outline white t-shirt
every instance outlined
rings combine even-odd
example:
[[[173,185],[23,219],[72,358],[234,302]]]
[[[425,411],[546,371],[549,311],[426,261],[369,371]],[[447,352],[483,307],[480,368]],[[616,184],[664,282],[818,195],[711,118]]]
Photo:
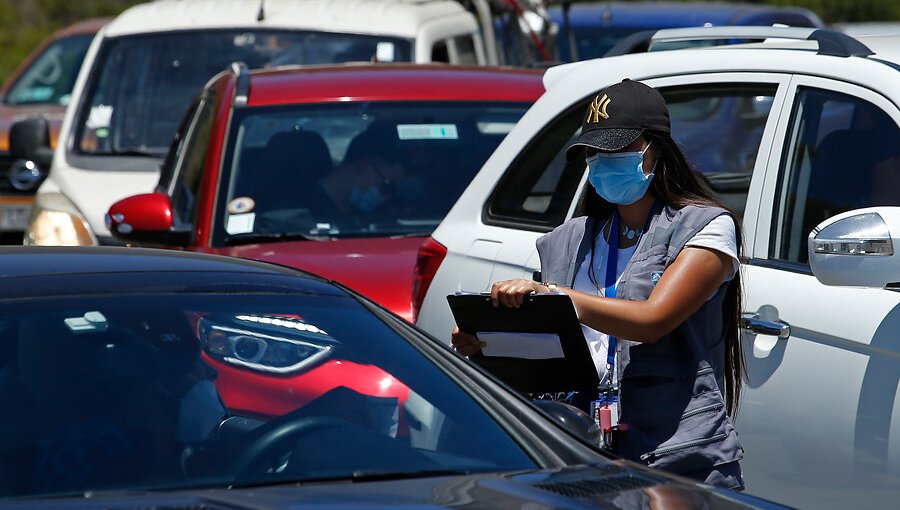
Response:
[[[739,261],[737,257],[737,239],[734,221],[728,214],[722,214],[714,219],[687,242],[686,246],[702,247],[716,250],[730,257],[733,262],[733,270],[727,280],[732,279],[739,268]],[[601,229],[595,241],[593,253],[593,261],[594,281],[589,277],[591,251],[582,260],[574,281],[573,290],[601,296],[605,295],[606,260],[609,247]],[[589,347],[596,368],[602,383],[605,383],[609,336],[582,324],[582,330]],[[635,252],[637,245],[619,249],[616,264],[616,286],[620,280],[626,266]]]

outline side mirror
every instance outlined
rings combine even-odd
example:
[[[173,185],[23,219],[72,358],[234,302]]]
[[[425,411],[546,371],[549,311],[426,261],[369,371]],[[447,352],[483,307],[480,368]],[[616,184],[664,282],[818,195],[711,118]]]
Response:
[[[576,436],[593,445],[599,445],[601,441],[601,431],[599,426],[587,413],[576,407],[558,401],[534,399],[532,403],[555,421],[560,424],[567,430]]]
[[[52,163],[53,151],[50,145],[50,133],[48,121],[43,117],[31,117],[14,123],[10,128],[9,135],[9,143],[10,153],[14,160],[9,172],[10,182],[14,188],[23,191],[35,189],[46,177]]]
[[[188,229],[179,229],[174,226],[174,218],[170,198],[164,193],[157,192],[132,196],[118,201],[111,206],[106,216],[106,224],[113,236],[129,244],[169,246],[186,246],[190,241],[192,232]]]
[[[817,226],[810,234],[808,240],[809,263],[813,273],[820,282],[826,285],[882,288],[900,283],[900,255],[894,248],[900,246],[900,207],[877,207],[849,211],[830,218]]]

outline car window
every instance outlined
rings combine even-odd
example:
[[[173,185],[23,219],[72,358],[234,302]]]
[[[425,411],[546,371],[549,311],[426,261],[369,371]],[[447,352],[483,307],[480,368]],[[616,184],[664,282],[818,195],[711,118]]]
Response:
[[[223,166],[222,185],[215,242],[238,243],[257,236],[302,235],[312,237],[381,237],[395,235],[428,235],[438,225],[495,148],[527,109],[527,103],[495,101],[474,102],[388,101],[382,102],[351,102],[248,108],[235,112]]]
[[[214,101],[205,98],[199,104],[193,119],[179,158],[178,166],[175,171],[177,184],[173,192],[173,206],[176,224],[186,225],[195,223],[197,207],[197,198],[207,154],[207,149],[210,142],[214,116]]]
[[[633,26],[622,27],[610,26],[573,26],[571,40],[565,30],[561,29],[557,38],[559,46],[559,54],[563,61],[572,61],[570,42],[574,41],[578,60],[584,60],[602,57],[617,43],[628,36],[634,33],[647,30],[656,30],[656,26],[649,27]]]
[[[804,265],[808,263],[807,241],[810,231],[824,220],[845,211],[872,206],[899,206],[900,201],[900,130],[895,121],[880,108],[861,98],[841,93],[813,88],[801,88],[794,105],[780,176],[777,213],[773,218],[773,241],[770,254],[774,259]]]
[[[726,83],[725,84],[680,86],[659,89],[667,103],[670,113],[673,138],[682,148],[686,156],[700,176],[720,200],[742,217],[746,205],[747,195],[763,132],[770,113],[777,87],[773,84]]]
[[[0,400],[6,409],[17,410],[2,421],[0,440],[0,499],[12,496],[82,494],[90,490],[171,489],[352,478],[361,476],[437,472],[473,472],[535,468],[534,462],[501,425],[409,340],[410,331],[394,329],[358,302],[320,283],[294,293],[261,291],[268,277],[262,274],[251,292],[212,291],[223,284],[205,286],[195,293],[171,292],[160,280],[161,292],[87,295],[6,302],[0,320]],[[283,289],[298,285],[296,277],[278,279]]]
[[[4,99],[5,103],[14,105],[25,104],[68,104],[73,86],[88,48],[93,38],[93,34],[70,36],[56,40],[39,55],[12,86]]]
[[[450,63],[450,58],[448,46],[448,42],[446,40],[442,40],[436,42],[432,48],[431,58],[431,62]]]
[[[451,40],[451,46],[452,50],[455,55],[454,62],[456,64],[461,64],[478,65],[474,39],[471,35],[457,36]]]
[[[549,123],[516,158],[499,182],[489,198],[485,212],[485,223],[537,231],[548,231],[562,223],[575,197],[579,183],[585,170],[585,162],[581,157],[567,163],[564,151],[580,131],[584,109],[580,104],[572,108]]]
[[[715,84],[666,87],[658,89],[665,98],[670,111],[673,136],[701,177],[724,203],[741,215],[745,208],[750,179],[755,164],[764,127],[768,119],[777,87],[769,84]],[[580,132],[584,100],[553,121],[533,139],[512,163],[490,197],[486,209],[486,223],[538,231],[549,231],[563,222],[576,194],[585,166],[582,157],[568,163],[565,159],[565,149]]]
[[[188,137],[189,131],[195,120],[201,99],[199,96],[194,101],[184,115],[177,130],[174,135],[162,164],[160,166],[160,179],[158,185],[158,190],[171,194],[171,189],[175,182],[177,166],[182,158],[184,151],[183,149]]]

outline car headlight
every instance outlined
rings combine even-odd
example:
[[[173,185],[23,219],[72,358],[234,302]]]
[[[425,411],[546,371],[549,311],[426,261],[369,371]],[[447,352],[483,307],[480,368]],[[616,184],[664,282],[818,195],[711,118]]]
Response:
[[[316,363],[330,354],[333,346],[317,342],[312,337],[307,340],[274,335],[247,329],[216,324],[207,319],[201,319],[199,326],[200,337],[204,351],[213,358],[233,365],[264,372],[281,374],[299,371]],[[328,335],[323,331],[311,326],[320,333],[305,331],[313,336],[321,336],[321,340],[327,339]]]
[[[29,224],[25,231],[23,243],[27,245],[62,246],[97,245],[97,240],[87,223],[74,206],[66,197],[58,193],[49,193],[37,195]]]

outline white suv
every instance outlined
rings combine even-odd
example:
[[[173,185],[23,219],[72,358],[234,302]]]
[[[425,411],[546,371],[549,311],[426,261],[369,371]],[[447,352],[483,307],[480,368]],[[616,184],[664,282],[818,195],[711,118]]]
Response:
[[[483,43],[476,16],[455,0],[228,0],[161,0],[137,5],[122,13],[101,30],[88,50],[60,131],[49,178],[38,189],[24,244],[114,244],[103,219],[112,202],[130,195],[151,191],[159,179],[159,165],[192,98],[212,76],[239,60],[254,68],[291,64],[319,64],[357,61],[402,62],[440,62],[477,65],[489,62],[488,54],[497,52]],[[36,146],[21,150],[27,154],[37,151]]]
[[[496,150],[421,251],[416,277],[423,299],[416,324],[446,342],[453,324],[445,296],[458,291],[484,292],[494,280],[531,276],[540,268],[534,240],[572,216],[585,182],[584,162],[566,163],[563,151],[579,131],[584,105],[596,91],[629,76],[658,88],[670,106],[673,135],[714,190],[744,217],[745,347],[748,382],[736,422],[746,454],[743,466],[749,493],[802,508],[894,507],[900,494],[900,210],[900,173],[900,38],[869,38],[863,43],[826,29],[750,28],[668,30],[657,39],[778,37],[811,39],[797,45],[781,41],[747,45],[644,53],[586,61],[548,69],[544,79],[546,91]]]

